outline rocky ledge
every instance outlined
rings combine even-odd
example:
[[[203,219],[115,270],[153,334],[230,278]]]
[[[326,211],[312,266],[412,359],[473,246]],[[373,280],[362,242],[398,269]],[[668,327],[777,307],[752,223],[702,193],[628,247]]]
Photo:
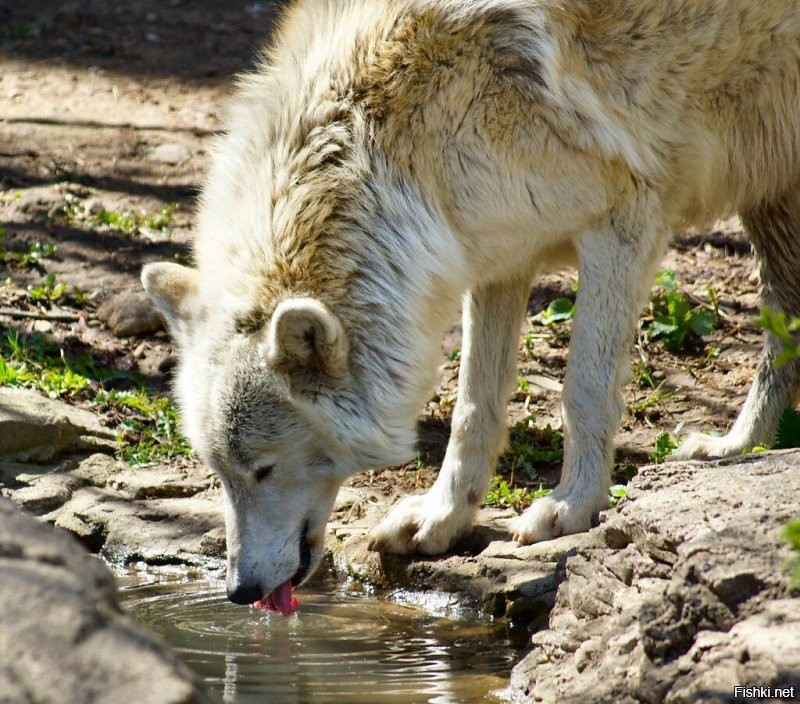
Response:
[[[629,500],[605,515],[605,522],[592,532],[599,541],[581,547],[566,562],[566,573],[549,619],[549,627],[532,635],[532,649],[512,672],[512,686],[536,702],[644,702],[653,703],[778,701],[782,698],[734,696],[736,685],[794,689],[796,699],[800,694],[800,599],[793,590],[786,564],[792,554],[782,535],[788,520],[800,516],[800,452],[788,451],[706,463],[676,463],[645,468],[629,487]]]
[[[147,702],[151,704],[204,704],[211,701],[190,671],[170,649],[122,614],[116,595],[113,576],[101,561],[90,555],[70,536],[21,513],[9,500],[0,498],[0,647],[0,704],[34,704]]]

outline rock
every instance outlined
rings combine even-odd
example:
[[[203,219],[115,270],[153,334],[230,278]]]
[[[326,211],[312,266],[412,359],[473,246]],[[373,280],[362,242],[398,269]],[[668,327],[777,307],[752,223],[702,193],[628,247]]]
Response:
[[[533,635],[531,652],[512,671],[512,687],[535,702],[732,702],[737,684],[800,688],[800,599],[791,597],[789,576],[784,568],[791,551],[780,535],[787,521],[800,514],[800,451],[704,463],[675,463],[645,468],[629,485],[628,500],[604,515],[604,524],[591,531],[598,541],[578,547],[575,555],[566,559],[566,575],[549,618],[549,628]]]
[[[164,325],[163,320],[149,297],[144,291],[132,290],[126,290],[110,295],[97,310],[97,317],[106,324],[116,337],[129,337],[140,334],[153,332],[163,329]]]
[[[97,197],[92,197],[84,201],[83,206],[84,212],[88,215],[96,215],[107,210],[102,200]]]
[[[512,510],[482,509],[473,533],[453,549],[456,554],[435,558],[380,555],[367,549],[369,530],[387,510],[386,503],[368,489],[345,487],[338,498],[329,532],[328,548],[333,554],[335,563],[358,578],[377,584],[441,589],[462,594],[467,599],[482,604],[485,610],[495,616],[508,618],[518,627],[543,626],[554,603],[558,586],[564,576],[566,557],[575,553],[579,546],[587,546],[598,541],[597,536],[590,534],[572,535],[537,545],[521,547],[511,542],[506,525],[515,514]]]
[[[66,453],[84,450],[116,447],[116,437],[113,431],[102,426],[94,414],[57,400],[48,398],[33,390],[2,387],[0,391],[0,457],[15,457],[45,461]]]
[[[16,461],[0,463],[0,490],[17,504],[46,521],[71,532],[90,550],[119,561],[142,561],[152,564],[182,564],[218,569],[224,557],[224,524],[218,486],[210,471],[200,465],[159,465],[131,468],[107,455],[95,454],[85,458],[70,458],[56,465],[33,465]]]
[[[190,159],[192,155],[189,149],[180,144],[167,143],[156,146],[147,153],[147,158],[153,161],[173,165],[179,164]]]
[[[4,704],[61,704],[66,701],[87,704],[118,702],[147,702],[151,704],[199,704],[212,701],[189,669],[161,640],[143,630],[121,612],[112,575],[100,561],[88,554],[68,535],[22,514],[8,500],[0,498],[0,651],[0,701]]]

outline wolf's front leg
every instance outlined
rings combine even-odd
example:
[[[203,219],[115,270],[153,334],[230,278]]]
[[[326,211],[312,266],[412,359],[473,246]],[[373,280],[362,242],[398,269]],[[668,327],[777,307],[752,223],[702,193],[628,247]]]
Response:
[[[632,339],[638,315],[643,305],[663,248],[655,239],[624,237],[613,231],[586,234],[578,244],[580,285],[562,401],[562,411],[565,439],[563,470],[560,483],[549,496],[536,500],[530,508],[516,520],[514,540],[525,544],[587,530],[599,511],[608,507],[608,491],[613,452],[613,440],[625,407],[620,388],[628,377],[628,366],[624,354]]]
[[[388,516],[371,532],[370,549],[395,553],[417,552],[435,554],[443,552],[471,529],[478,509],[485,498],[490,477],[506,437],[506,405],[513,386],[519,329],[530,289],[528,279],[481,287],[465,297],[463,315],[463,339],[457,403],[454,410],[451,435],[442,467],[434,486],[424,495],[408,497],[392,508]]]

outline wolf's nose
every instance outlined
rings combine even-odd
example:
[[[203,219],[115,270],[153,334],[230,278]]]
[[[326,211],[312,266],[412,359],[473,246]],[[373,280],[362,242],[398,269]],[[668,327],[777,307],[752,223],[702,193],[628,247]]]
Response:
[[[228,599],[234,603],[242,605],[248,605],[254,603],[262,598],[262,590],[260,585],[240,585],[233,591],[228,591]]]

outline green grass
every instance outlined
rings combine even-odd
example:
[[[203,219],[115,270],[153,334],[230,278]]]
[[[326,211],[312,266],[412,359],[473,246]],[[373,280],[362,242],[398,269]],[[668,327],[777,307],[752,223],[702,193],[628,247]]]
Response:
[[[151,394],[143,385],[140,379],[134,375],[98,367],[90,354],[69,357],[56,345],[39,333],[24,337],[15,331],[0,337],[0,386],[22,387],[35,389],[53,398],[61,398],[90,403],[94,409],[110,414],[125,429],[124,440],[120,441],[120,457],[135,466],[182,457],[192,456],[192,450],[179,429],[179,415],[167,398]]]
[[[123,459],[133,465],[144,465],[159,461],[165,461],[193,455],[191,448],[179,429],[179,415],[167,398],[153,396],[146,389],[140,388],[134,391],[99,391],[95,400],[100,409],[109,410],[124,411],[123,425],[127,430],[129,435],[137,438],[135,443],[121,443],[120,450]]]

